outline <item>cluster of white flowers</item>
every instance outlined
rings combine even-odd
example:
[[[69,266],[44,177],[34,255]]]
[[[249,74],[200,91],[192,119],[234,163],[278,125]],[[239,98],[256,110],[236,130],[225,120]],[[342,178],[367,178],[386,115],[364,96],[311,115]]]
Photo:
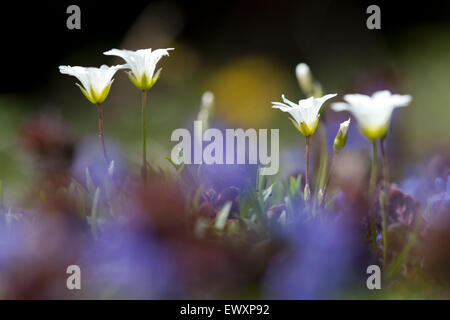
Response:
[[[319,118],[324,108],[323,106],[326,101],[337,96],[337,94],[331,94],[323,95],[321,84],[315,81],[308,65],[304,63],[297,64],[295,72],[299,85],[303,92],[309,98],[300,100],[297,104],[285,98],[283,93],[282,98],[283,102],[272,102],[272,108],[280,109],[281,111],[289,113],[294,127],[306,137],[305,176],[305,190],[304,190],[305,202],[309,199],[310,190],[309,185],[309,155],[310,141],[309,137],[315,132],[319,122]],[[403,95],[393,94],[387,90],[375,92],[372,96],[360,94],[348,94],[344,96],[345,102],[340,102],[332,104],[332,109],[336,111],[349,111],[357,120],[362,133],[373,142],[373,147],[376,148],[376,143],[378,139],[383,139],[387,134],[392,113],[395,108],[407,106],[412,100],[411,96],[407,95]],[[350,119],[341,123],[333,144],[334,153],[333,158],[333,162],[336,154],[343,150],[347,141]],[[325,197],[328,181],[324,188],[319,191],[322,192],[321,197]]]
[[[155,73],[156,65],[161,58],[169,55],[169,50],[173,50],[172,47],[167,49],[159,49],[155,50],[149,49],[143,49],[135,51],[113,49],[103,53],[106,55],[113,55],[118,56],[124,59],[126,63],[122,65],[118,65],[110,67],[103,65],[99,68],[74,66],[76,67],[66,66],[60,66],[59,69],[61,73],[70,75],[76,77],[82,84],[77,84],[88,100],[94,104],[101,104],[106,98],[109,92],[112,83],[114,74],[121,69],[129,69],[129,77],[133,84],[139,89],[143,91],[149,90],[155,83],[158,80],[161,68]]]
[[[391,115],[395,108],[407,106],[412,100],[411,95],[405,95],[393,94],[387,90],[375,92],[372,96],[360,94],[348,94],[344,96],[345,102],[337,102],[332,105],[332,109],[336,111],[349,111],[357,120],[361,130],[366,137],[371,140],[376,140],[385,137],[388,131]],[[291,120],[296,128],[305,136],[309,136],[314,133],[318,123],[323,104],[328,100],[336,96],[338,94],[328,94],[322,97],[316,97],[312,96],[306,99],[299,100],[298,104],[291,102],[282,95],[283,103],[279,102],[272,102],[272,107],[288,113],[292,116]],[[296,74],[300,85],[304,92],[312,92],[313,82],[309,67],[306,64],[302,63],[296,67]],[[348,127],[349,122],[341,124]]]
[[[103,53],[106,55],[111,55],[118,56],[125,60],[126,64],[109,67],[104,64],[99,68],[74,66],[60,66],[59,69],[62,74],[67,74],[76,77],[82,84],[77,84],[87,99],[98,107],[99,127],[99,136],[103,151],[106,163],[110,164],[106,150],[103,133],[103,117],[102,104],[108,96],[113,81],[113,77],[118,70],[123,69],[129,69],[128,74],[131,81],[138,89],[142,91],[143,98],[142,109],[142,130],[143,156],[142,173],[144,180],[147,175],[146,146],[146,114],[145,112],[147,91],[155,84],[159,77],[161,69],[155,72],[156,65],[161,58],[169,55],[169,50],[173,50],[173,48],[155,50],[149,49],[142,49],[135,51],[113,49]]]

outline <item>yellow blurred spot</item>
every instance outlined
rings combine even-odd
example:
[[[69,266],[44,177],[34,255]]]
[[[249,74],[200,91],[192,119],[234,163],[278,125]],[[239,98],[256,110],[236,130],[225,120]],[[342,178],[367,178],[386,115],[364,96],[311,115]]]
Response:
[[[283,93],[286,76],[274,62],[262,57],[254,56],[249,56],[235,61],[213,73],[208,81],[208,86],[215,95],[217,117],[221,120],[231,125],[243,127],[249,127],[258,128],[266,126],[271,123],[273,113],[271,109],[271,101],[277,98]]]

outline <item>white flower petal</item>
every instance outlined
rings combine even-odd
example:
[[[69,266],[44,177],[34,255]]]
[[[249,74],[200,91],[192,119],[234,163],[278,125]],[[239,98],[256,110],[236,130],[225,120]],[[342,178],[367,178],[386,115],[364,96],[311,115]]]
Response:
[[[350,107],[350,105],[346,103],[342,102],[336,102],[331,105],[331,109],[338,112],[341,111],[349,111]]]

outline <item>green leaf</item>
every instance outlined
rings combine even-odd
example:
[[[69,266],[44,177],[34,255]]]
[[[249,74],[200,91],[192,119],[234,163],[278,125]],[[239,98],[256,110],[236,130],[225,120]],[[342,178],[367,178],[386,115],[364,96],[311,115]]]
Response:
[[[92,203],[90,219],[91,227],[94,237],[97,233],[98,219],[98,207],[100,192],[100,190],[97,186]]]
[[[299,194],[301,183],[302,177],[300,174],[295,178],[291,176],[289,182],[289,192],[291,196],[294,196]]]
[[[264,167],[258,166],[256,182],[256,189],[259,195],[260,194],[261,194],[265,188],[267,184],[267,175],[261,175],[261,174],[264,169]]]
[[[203,191],[203,187],[201,185],[196,191],[193,198],[192,203],[193,208],[194,212],[198,212],[198,211],[200,204],[200,199]]]
[[[264,190],[262,195],[263,199],[263,201],[265,204],[272,193],[272,190],[274,186],[276,183],[275,181],[273,184],[269,186],[270,187]]]
[[[87,189],[89,194],[92,195],[96,192],[96,189],[91,177],[88,166],[87,168],[86,166],[85,173],[86,179],[86,183]]]
[[[10,207],[5,215],[5,222],[7,226],[10,226],[12,222],[13,218],[12,212],[12,208]]]
[[[256,216],[252,216],[252,218],[242,218],[241,220],[245,225],[247,228],[248,229],[260,235],[263,233],[263,229],[260,224],[258,224],[256,220]]]

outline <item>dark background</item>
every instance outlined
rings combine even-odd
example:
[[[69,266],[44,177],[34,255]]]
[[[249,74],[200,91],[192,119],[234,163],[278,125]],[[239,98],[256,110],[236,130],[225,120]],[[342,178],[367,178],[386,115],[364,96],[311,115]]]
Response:
[[[252,51],[266,52],[296,62],[295,57],[299,50],[296,41],[294,31],[301,34],[303,41],[311,41],[312,33],[316,36],[325,31],[329,39],[335,39],[334,50],[324,45],[321,54],[329,57],[346,48],[339,48],[339,40],[353,36],[351,32],[335,24],[339,23],[346,25],[358,24],[364,26],[368,16],[365,11],[368,5],[375,4],[380,6],[382,14],[382,29],[378,31],[370,31],[364,28],[359,28],[366,36],[356,39],[361,47],[376,33],[383,35],[387,44],[392,45],[391,36],[400,30],[416,25],[433,23],[449,25],[450,1],[363,1],[359,0],[339,1],[287,1],[251,0],[249,1],[170,1],[178,6],[183,13],[183,28],[178,37],[208,51],[210,46],[220,46],[223,56],[236,55]],[[98,40],[117,46],[133,21],[151,1],[68,1],[34,2],[13,1],[3,2],[0,15],[0,31],[2,47],[3,72],[0,88],[1,92],[24,91],[24,86],[29,90],[39,90],[63,57],[70,51],[87,44],[95,45]],[[67,30],[66,25],[66,8],[72,4],[80,5],[82,26],[81,30]],[[297,23],[298,28],[288,28]],[[318,24],[318,17],[322,18]]]
[[[305,97],[297,85],[294,66],[303,61],[310,66],[315,79],[321,82],[325,93],[338,93],[337,101],[347,93],[371,94],[378,90],[389,90],[394,93],[413,95],[413,101],[408,109],[395,111],[392,118],[391,143],[393,178],[403,177],[412,165],[405,164],[426,162],[429,155],[448,150],[450,135],[448,121],[450,117],[450,1],[349,1],[314,0],[280,1],[257,0],[239,1],[176,1],[172,0],[130,1],[63,1],[31,2],[13,1],[2,3],[0,10],[0,41],[2,48],[2,73],[0,77],[0,176],[8,182],[9,188],[19,190],[30,183],[33,162],[19,150],[17,141],[27,121],[56,118],[73,132],[79,143],[78,149],[97,144],[97,113],[75,85],[76,79],[59,73],[58,65],[93,67],[123,63],[121,59],[102,55],[108,49],[176,48],[157,64],[163,68],[160,79],[150,93],[149,144],[151,162],[161,167],[169,165],[165,158],[173,146],[169,136],[175,128],[190,128],[197,114],[202,94],[209,90],[215,94],[215,120],[220,127],[235,128],[280,128],[281,168],[286,173],[301,169],[299,145],[304,145],[284,114],[271,108],[271,101],[279,101],[282,94],[294,101]],[[139,96],[124,72],[118,72],[105,105],[105,129],[108,145],[115,145],[129,163],[140,163],[140,136],[137,127],[140,122]],[[375,3],[381,8],[381,30],[370,30],[366,27],[367,7]],[[81,30],[67,30],[67,7],[73,4],[81,7]],[[371,144],[359,135],[355,122],[355,128],[346,148],[367,153]],[[338,123],[348,119],[348,114],[327,111],[329,140],[333,139]]]

